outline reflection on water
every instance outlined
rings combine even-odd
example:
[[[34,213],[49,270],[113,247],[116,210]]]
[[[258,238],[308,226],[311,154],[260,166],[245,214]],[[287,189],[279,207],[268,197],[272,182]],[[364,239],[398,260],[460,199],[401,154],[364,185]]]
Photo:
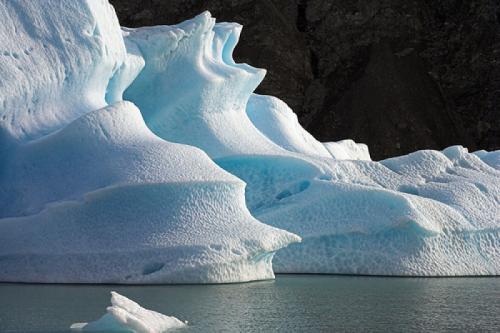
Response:
[[[182,332],[324,332],[340,331],[357,332],[369,332],[475,331],[500,332],[500,278],[398,278],[300,275],[278,275],[275,281],[220,285],[134,286],[100,285],[60,285],[0,284],[0,332],[67,332],[71,323],[95,320],[103,314],[110,298],[109,291],[115,290],[147,308],[188,321],[190,326]]]

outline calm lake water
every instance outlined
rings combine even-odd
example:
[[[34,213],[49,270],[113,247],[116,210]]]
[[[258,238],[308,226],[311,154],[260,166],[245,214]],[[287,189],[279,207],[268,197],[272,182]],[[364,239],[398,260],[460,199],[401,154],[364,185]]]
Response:
[[[83,322],[95,320],[103,314],[110,301],[109,291],[114,290],[136,301],[144,307],[189,321],[189,327],[178,332],[400,332],[447,331],[463,331],[500,332],[500,278],[400,278],[302,275],[278,275],[274,281],[221,285],[134,286],[102,285],[62,285],[0,284],[0,332],[71,332],[68,328],[73,322]]]

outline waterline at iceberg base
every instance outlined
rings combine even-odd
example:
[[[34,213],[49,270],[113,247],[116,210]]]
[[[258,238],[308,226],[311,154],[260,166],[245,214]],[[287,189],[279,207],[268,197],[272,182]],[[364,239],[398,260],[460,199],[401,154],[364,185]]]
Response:
[[[0,14],[6,23],[0,34],[4,51],[0,59],[0,123],[0,281],[81,283],[223,283],[273,278],[272,256],[275,272],[435,276],[500,274],[500,151],[471,153],[459,145],[440,151],[422,151],[377,162],[370,160],[367,146],[348,140],[335,143],[320,143],[301,127],[294,112],[278,98],[253,94],[266,72],[234,61],[231,55],[238,42],[241,26],[234,23],[216,23],[208,12],[177,25],[122,29],[108,1],[48,2],[11,1],[0,3]]]

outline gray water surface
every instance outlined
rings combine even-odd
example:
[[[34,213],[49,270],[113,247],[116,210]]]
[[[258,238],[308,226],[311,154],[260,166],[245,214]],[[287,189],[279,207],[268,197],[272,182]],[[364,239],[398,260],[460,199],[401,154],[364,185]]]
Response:
[[[0,332],[69,332],[68,327],[75,322],[85,322],[97,319],[103,314],[110,301],[109,291],[114,290],[136,301],[146,308],[189,321],[189,328],[176,331],[185,333],[198,332],[370,332],[479,331],[500,332],[500,278],[401,278],[299,275],[278,275],[275,281],[220,285],[171,285],[153,286],[0,284]]]

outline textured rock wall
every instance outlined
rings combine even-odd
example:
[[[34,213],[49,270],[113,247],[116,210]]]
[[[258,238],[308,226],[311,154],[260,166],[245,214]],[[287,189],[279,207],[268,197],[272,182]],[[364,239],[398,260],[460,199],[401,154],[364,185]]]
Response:
[[[276,96],[287,102],[299,116],[301,123],[322,142],[350,138],[369,144],[372,156],[377,159],[425,148],[440,148],[459,143],[474,149],[500,149],[500,2],[493,0],[462,1],[458,0],[365,0],[361,1],[343,0],[200,0],[196,1],[174,0],[167,1],[155,0],[111,0],[123,25],[132,27],[137,26],[175,23],[191,17],[204,10],[210,10],[219,21],[236,21],[245,26],[235,57],[240,61],[268,69],[268,75],[257,92]]]

